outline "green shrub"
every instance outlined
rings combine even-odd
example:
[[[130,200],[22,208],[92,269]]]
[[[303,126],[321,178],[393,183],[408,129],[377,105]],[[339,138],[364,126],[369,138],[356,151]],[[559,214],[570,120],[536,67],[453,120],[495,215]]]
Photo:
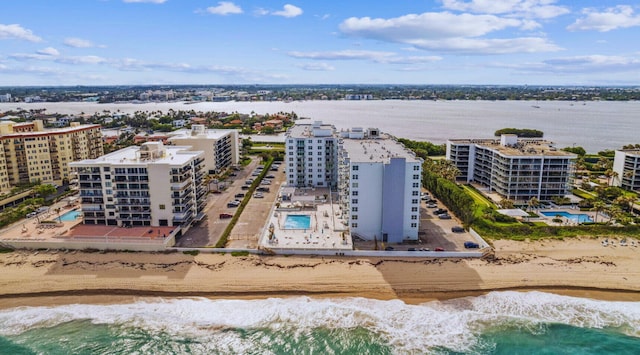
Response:
[[[183,254],[195,256],[199,255],[200,251],[198,250],[192,250],[190,251],[183,251]]]
[[[231,255],[235,257],[246,256],[250,255],[248,251],[233,251],[235,252],[231,252]]]

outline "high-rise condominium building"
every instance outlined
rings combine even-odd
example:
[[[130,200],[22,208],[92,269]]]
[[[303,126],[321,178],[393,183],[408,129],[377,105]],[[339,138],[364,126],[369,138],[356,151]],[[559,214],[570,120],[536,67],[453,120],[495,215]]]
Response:
[[[397,243],[409,240],[418,240],[418,233],[420,222],[420,202],[422,159],[416,157],[414,153],[408,150],[391,136],[381,133],[376,129],[354,128],[340,133],[340,151],[339,194],[342,207],[349,215],[349,225],[351,233],[364,239]]]
[[[44,183],[54,183],[61,184],[66,180],[70,179],[70,172],[69,163],[78,160],[96,158],[104,154],[102,137],[100,125],[81,125],[76,122],[72,122],[70,127],[55,129],[44,129],[42,121],[37,121],[23,123],[7,122],[0,123],[0,190],[5,190],[20,182],[34,182],[39,180]]]
[[[208,129],[203,125],[192,125],[191,130],[185,129],[174,131],[168,141],[172,144],[183,146],[191,146],[193,150],[204,152],[204,162],[206,171],[210,174],[216,174],[221,170],[238,164],[240,157],[239,148],[238,131],[233,129],[226,130],[212,129]]]
[[[288,186],[297,187],[337,187],[337,163],[338,139],[335,135],[335,126],[316,121],[312,124],[296,124],[287,131],[285,159]]]
[[[502,135],[500,139],[454,139],[447,141],[446,158],[454,163],[461,173],[458,178],[468,182],[479,183],[504,198],[524,202],[534,197],[542,201],[550,200],[554,197],[563,197],[569,193],[570,183],[573,176],[575,155],[555,148],[551,142],[539,139],[520,139],[515,135]]]
[[[95,159],[81,161],[70,164],[78,173],[82,209],[85,224],[94,224],[128,226],[180,226],[183,232],[188,229],[193,221],[203,218],[206,201],[206,191],[203,180],[205,174],[204,163],[204,153],[199,151],[191,151],[186,146],[165,146],[160,142],[148,142],[140,146],[131,146]]]
[[[618,186],[624,189],[632,191],[640,192],[640,149],[626,149],[622,150],[616,150],[613,165],[614,176],[612,179],[612,185]]]

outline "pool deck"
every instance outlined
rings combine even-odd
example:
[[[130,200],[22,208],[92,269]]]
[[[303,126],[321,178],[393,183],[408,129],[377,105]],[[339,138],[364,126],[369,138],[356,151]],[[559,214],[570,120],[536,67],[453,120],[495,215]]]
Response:
[[[568,226],[573,225],[577,225],[581,224],[573,219],[561,216],[560,218],[564,221],[560,224],[556,223],[552,221],[555,217],[555,215],[549,216],[542,214],[542,212],[549,213],[565,212],[570,214],[574,214],[576,215],[580,214],[589,216],[591,220],[588,222],[595,222],[595,217],[596,213],[591,211],[582,211],[576,208],[566,207],[568,208],[564,208],[542,209],[537,211],[542,221],[543,221],[550,225],[563,225]],[[607,217],[606,218],[601,212],[598,216],[598,222],[605,221]]]
[[[330,201],[323,201],[312,207],[306,207],[286,202],[282,203],[280,208],[273,207],[259,242],[261,248],[274,250],[283,249],[328,250],[353,250],[353,244],[346,225],[346,220],[341,217],[341,211],[338,206]],[[311,219],[309,229],[283,229],[286,217],[290,215],[309,215]],[[317,196],[322,196],[322,192],[318,192]]]

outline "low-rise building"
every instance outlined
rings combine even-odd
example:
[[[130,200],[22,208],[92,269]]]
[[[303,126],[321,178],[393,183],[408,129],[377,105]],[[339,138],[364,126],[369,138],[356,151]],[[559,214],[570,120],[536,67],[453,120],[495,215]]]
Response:
[[[523,203],[534,197],[546,202],[554,197],[563,197],[568,194],[573,176],[576,155],[555,148],[551,142],[540,139],[527,139],[519,138],[515,135],[502,135],[500,139],[453,139],[447,141],[446,156],[460,171],[458,179],[468,182],[479,183],[504,198]]]

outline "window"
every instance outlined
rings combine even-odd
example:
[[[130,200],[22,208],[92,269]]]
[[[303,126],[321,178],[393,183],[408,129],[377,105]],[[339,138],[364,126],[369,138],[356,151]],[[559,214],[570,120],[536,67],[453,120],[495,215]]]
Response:
[[[417,220],[417,215],[412,215],[411,218],[413,220]]]
[[[354,165],[353,167],[352,165],[352,170],[354,171],[358,171],[359,170],[359,166],[358,165]]]
[[[289,161],[294,161],[294,159],[295,158],[291,157],[290,156]]]
[[[411,223],[411,228],[417,228],[417,223]]]
[[[358,199],[352,199],[352,204],[358,204]]]
[[[412,187],[413,185],[413,188],[419,188],[419,183],[413,183]]]
[[[166,207],[165,204],[160,204],[159,207],[160,210],[165,210]]]
[[[313,159],[314,158],[310,157],[309,156],[308,161],[313,161]]]
[[[358,212],[358,207],[352,207],[352,212]]]
[[[358,179],[358,175],[354,174],[352,177],[353,180],[357,180]]]
[[[416,180],[420,179],[419,178],[419,174],[415,174],[414,176],[413,174],[413,179]]]
[[[295,165],[293,163],[289,163],[289,166],[292,167]]]
[[[356,223],[352,223],[351,226],[353,228],[357,228],[358,226],[358,224]]]
[[[317,176],[318,178],[322,178],[324,176],[322,174],[318,174]]]
[[[411,210],[413,212],[417,212],[418,210],[418,208],[416,207],[412,207]]]
[[[359,191],[356,190],[352,191],[352,196],[358,196],[358,192]]]
[[[358,219],[358,215],[352,215],[351,218],[353,220],[357,220]]]
[[[418,196],[419,194],[419,192],[417,191],[412,191],[412,195],[414,196]]]
[[[353,183],[352,184],[353,189],[354,188],[358,188],[358,184],[359,183],[355,182]]]
[[[418,199],[412,199],[412,204],[418,204]]]
[[[414,167],[413,165],[413,170],[416,171],[417,171],[421,168],[419,166],[415,165]]]
[[[292,175],[291,173],[289,176],[290,179],[293,179],[294,177],[293,173]]]

